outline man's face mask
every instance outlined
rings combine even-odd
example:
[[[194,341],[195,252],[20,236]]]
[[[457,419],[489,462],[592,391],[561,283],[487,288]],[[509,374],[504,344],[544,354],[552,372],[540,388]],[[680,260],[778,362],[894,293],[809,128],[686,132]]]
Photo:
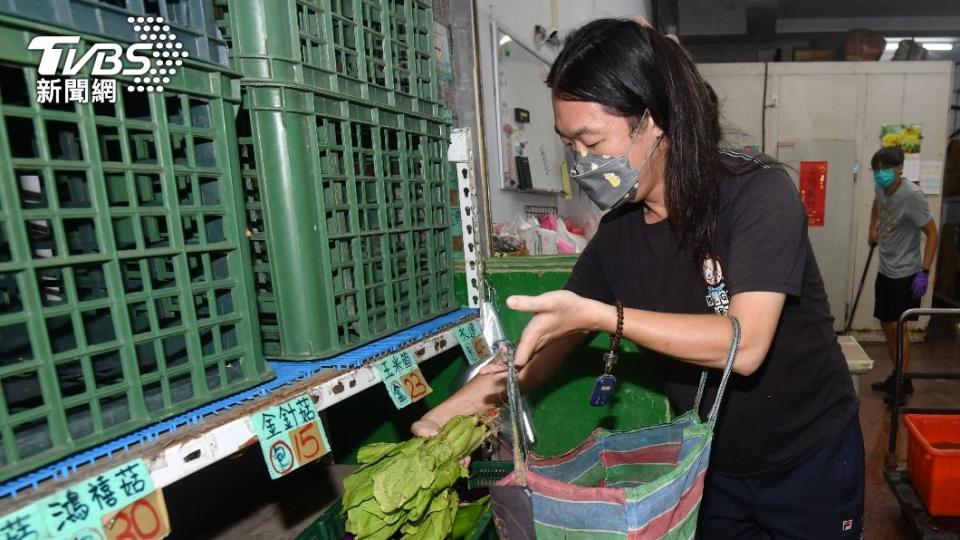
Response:
[[[888,189],[896,180],[895,168],[884,168],[874,171],[874,180],[877,186],[883,189]]]
[[[613,209],[623,203],[632,201],[637,193],[641,171],[647,166],[661,139],[659,136],[656,142],[638,169],[634,169],[630,166],[628,156],[636,139],[632,138],[631,142],[624,154],[617,156],[606,156],[570,150],[570,176],[601,210]]]

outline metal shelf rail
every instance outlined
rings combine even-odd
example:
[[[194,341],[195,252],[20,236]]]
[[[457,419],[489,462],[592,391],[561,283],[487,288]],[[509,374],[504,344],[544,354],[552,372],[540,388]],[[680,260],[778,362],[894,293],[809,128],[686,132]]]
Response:
[[[403,350],[410,351],[419,364],[459,345],[453,331],[459,325],[478,318],[478,309],[463,308],[332,358],[307,362],[269,362],[277,375],[274,380],[124,436],[0,484],[0,516],[8,514],[45,496],[95,476],[113,467],[136,458],[144,459],[156,490],[165,487],[256,442],[256,435],[251,422],[252,415],[302,394],[309,394],[318,412],[382,382],[372,361]]]
[[[923,315],[938,316],[960,316],[960,308],[913,308],[902,313],[898,321],[897,332],[897,350],[894,371],[894,389],[892,398],[888,449],[885,458],[885,477],[900,505],[903,514],[916,538],[923,540],[960,540],[960,518],[949,518],[933,517],[927,512],[912,485],[907,470],[897,470],[897,457],[896,453],[899,427],[899,417],[903,414],[960,414],[960,408],[952,407],[908,407],[898,405],[903,377],[931,380],[960,380],[960,372],[903,372],[903,328],[906,321]]]

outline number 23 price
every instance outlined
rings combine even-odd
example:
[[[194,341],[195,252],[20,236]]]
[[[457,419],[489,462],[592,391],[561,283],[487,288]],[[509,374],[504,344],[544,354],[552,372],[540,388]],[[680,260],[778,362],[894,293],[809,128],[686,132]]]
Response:
[[[422,374],[419,369],[418,369],[402,377],[401,381],[407,393],[410,397],[412,401],[416,401],[429,394],[432,390],[425,381]]]

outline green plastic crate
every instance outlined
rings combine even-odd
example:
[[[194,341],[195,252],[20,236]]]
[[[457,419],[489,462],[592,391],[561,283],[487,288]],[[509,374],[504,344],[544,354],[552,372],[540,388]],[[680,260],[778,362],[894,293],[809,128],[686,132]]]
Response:
[[[0,16],[0,368],[0,481],[69,454],[256,384],[272,375],[263,359],[254,308],[252,279],[244,225],[233,117],[239,101],[238,77],[208,64],[186,63],[160,93],[127,92],[118,80],[116,104],[38,105],[35,94],[39,55],[26,47],[34,35],[55,35],[65,31]],[[84,37],[83,48],[94,40]]]
[[[514,470],[514,465],[513,461],[473,461],[470,466],[470,475],[468,479],[468,489],[488,488],[495,485]]]
[[[347,534],[345,528],[345,518],[340,515],[342,508],[341,502],[338,500],[317,519],[297,536],[295,540],[342,540]],[[477,523],[476,531],[471,540],[495,540],[497,537],[492,518],[492,511],[483,513]]]
[[[212,0],[0,0],[0,13],[13,17],[32,20],[70,30],[75,33],[100,36],[129,43],[139,42],[138,37],[133,25],[126,20],[130,17],[158,17],[162,18],[193,58],[226,66],[228,62],[227,46],[221,36],[214,19]]]
[[[254,275],[266,356],[292,360],[328,357],[455,309],[448,190],[444,177],[448,127],[442,123],[291,88],[272,86],[246,86],[238,133],[253,256]]]
[[[250,79],[307,86],[314,90],[323,90],[368,101],[377,105],[436,115],[439,98],[437,71],[434,55],[434,31],[432,3],[417,0],[231,0],[215,0],[215,18],[229,46],[232,65]]]
[[[341,540],[347,534],[345,530],[345,518],[341,516],[342,504],[339,498],[335,503],[296,537],[296,540]]]

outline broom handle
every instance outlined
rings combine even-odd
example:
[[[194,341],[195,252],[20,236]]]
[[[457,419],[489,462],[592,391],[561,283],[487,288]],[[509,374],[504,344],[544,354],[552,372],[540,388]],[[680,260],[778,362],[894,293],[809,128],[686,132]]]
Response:
[[[870,266],[876,247],[875,244],[871,246],[866,264],[863,271],[859,285],[849,317],[844,328],[843,334],[848,334],[850,330],[856,311]]]

